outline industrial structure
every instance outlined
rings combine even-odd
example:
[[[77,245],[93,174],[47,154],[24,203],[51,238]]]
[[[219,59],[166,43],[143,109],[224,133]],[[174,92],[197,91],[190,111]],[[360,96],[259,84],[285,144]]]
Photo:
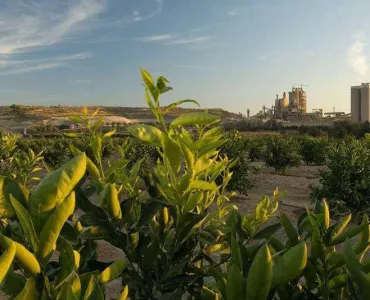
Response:
[[[265,105],[259,115],[266,117],[278,119],[285,120],[293,118],[312,117],[322,117],[323,113],[322,109],[316,109],[311,113],[307,113],[307,97],[306,93],[303,89],[303,86],[308,86],[302,84],[298,85],[293,85],[292,90],[287,94],[285,91],[280,98],[278,94],[276,96],[274,105],[269,110]]]
[[[351,89],[351,117],[352,121],[357,122],[363,122],[370,121],[370,83],[362,83],[362,85],[358,86],[352,86]]]

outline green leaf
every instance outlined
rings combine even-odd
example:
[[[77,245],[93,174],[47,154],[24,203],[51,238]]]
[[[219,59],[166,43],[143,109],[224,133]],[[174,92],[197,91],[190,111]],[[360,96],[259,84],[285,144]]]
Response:
[[[40,235],[40,239],[39,248],[37,252],[37,256],[44,261],[48,259],[52,254],[56,246],[56,242],[63,227],[69,216],[73,214],[75,206],[75,194],[73,191],[62,204],[56,208],[54,212],[50,216],[47,220],[41,231]]]
[[[71,243],[75,245],[76,244],[79,242],[78,232],[72,224],[68,222],[65,222],[62,229],[60,233],[60,237],[64,237],[66,239]]]
[[[0,257],[0,284],[2,283],[5,277],[13,262],[16,252],[16,247],[14,243],[11,243],[8,248],[5,249],[5,250]]]
[[[99,286],[95,276],[91,276],[88,287],[87,288],[84,297],[85,300],[104,300],[104,297],[101,289]]]
[[[116,133],[116,129],[114,129],[108,132],[103,135],[103,138],[108,138],[112,136]]]
[[[11,179],[4,176],[0,176],[0,219],[4,218],[9,218],[13,217],[15,213],[10,201],[10,195],[12,194],[22,205],[26,207],[28,202],[29,192],[23,185],[19,184]]]
[[[222,132],[223,127],[219,126],[217,127],[215,127],[210,129],[203,134],[202,138],[204,139],[211,138],[218,135]]]
[[[307,265],[307,255],[308,257],[306,242],[302,242],[285,252],[283,256],[277,258],[276,262],[273,269],[273,273],[272,286],[274,287],[286,284],[293,280],[298,279],[301,273]]]
[[[234,234],[231,234],[231,247],[232,263],[235,265],[241,270],[243,269],[243,263],[241,255],[241,253],[238,242],[235,237]]]
[[[283,226],[285,230],[289,240],[292,246],[294,246],[298,244],[299,242],[299,237],[297,232],[293,225],[289,219],[285,214],[285,213],[281,211],[280,214],[280,221]]]
[[[192,180],[194,181],[191,181],[189,189],[192,190],[198,189],[208,191],[217,191],[218,189],[218,185],[217,187],[216,183],[212,182],[211,183],[206,181],[196,180]]]
[[[277,224],[273,224],[266,227],[255,234],[254,239],[269,239],[283,226],[279,223],[275,223]]]
[[[128,285],[125,285],[125,286],[123,290],[117,299],[118,300],[127,300],[128,294],[129,292]]]
[[[166,135],[162,135],[161,139],[161,143],[165,156],[168,160],[170,164],[170,165],[174,172],[177,172],[181,164],[182,159],[180,150],[178,146],[171,138]]]
[[[220,121],[220,117],[206,113],[196,112],[192,112],[194,113],[190,113],[184,114],[178,117],[173,121],[172,122],[170,126],[171,128],[175,128],[180,126],[197,125],[209,125]]]
[[[351,214],[349,214],[334,226],[332,231],[331,232],[331,239],[335,239],[345,228],[347,226],[351,219]]]
[[[119,277],[123,271],[124,271],[128,264],[127,260],[125,259],[120,259],[122,260],[117,260],[114,262],[99,275],[99,279],[98,279],[100,284],[105,284]]]
[[[368,224],[362,232],[360,238],[355,247],[355,253],[359,253],[366,249],[366,248],[369,244],[370,240],[370,225],[368,217],[366,215],[363,217],[362,224]]]
[[[1,285],[1,290],[8,296],[12,299],[22,291],[26,284],[26,279],[22,274],[16,273],[11,268],[8,272]]]
[[[146,88],[151,94],[153,98],[157,104],[158,106],[159,91],[157,87],[156,87],[153,79],[149,72],[144,69],[140,69],[142,77],[142,79]]]
[[[135,162],[135,163],[131,169],[130,171],[129,178],[131,182],[135,182],[137,180],[140,169],[142,164],[145,160],[145,158],[142,158]]]
[[[266,299],[269,293],[270,288],[272,279],[272,260],[270,252],[267,245],[263,245],[258,251],[254,259],[250,269],[248,273],[247,282],[247,299],[255,299],[262,300]]]
[[[344,242],[347,238],[351,239],[352,238],[363,231],[368,227],[368,224],[364,224],[363,222],[363,224],[355,226],[344,232],[342,232],[335,237],[331,242],[330,245],[334,246]]]
[[[164,114],[166,114],[170,112],[171,110],[184,103],[191,103],[196,104],[199,108],[200,106],[200,104],[195,100],[188,99],[184,100],[181,100],[171,104],[165,108]]]
[[[101,176],[99,170],[93,161],[88,157],[86,157],[86,171],[91,175],[96,178],[100,178]],[[77,156],[83,153],[82,151],[75,147],[71,144],[70,147],[70,149],[74,156]]]
[[[229,300],[236,300],[245,299],[244,294],[245,296],[245,282],[240,269],[235,265],[233,264],[232,263],[228,270],[227,280],[226,287],[226,299]]]
[[[62,237],[59,237],[57,247],[60,253],[59,261],[62,268],[56,280],[55,286],[55,290],[61,287],[70,276],[74,273],[75,269],[75,258],[72,246],[71,245],[67,240]]]
[[[130,134],[144,142],[155,144],[159,143],[162,135],[163,135],[162,131],[157,128],[153,126],[142,124],[136,124],[134,125],[129,125],[127,129]]]
[[[40,231],[46,221],[53,212],[56,206],[61,204],[73,190],[85,174],[86,168],[86,155],[83,153],[73,159],[62,167],[51,173],[47,174],[37,186],[31,195],[29,203],[29,211],[36,231]],[[19,200],[14,194],[13,196]]]
[[[57,300],[78,300],[77,296],[74,293],[71,285],[65,285],[62,289],[60,293],[61,294],[58,294]]]
[[[179,144],[180,149],[185,159],[188,170],[192,170],[194,166],[194,156],[191,150],[187,146],[184,142],[180,141]]]
[[[329,228],[330,224],[330,215],[329,208],[325,200],[322,201],[322,202],[324,217],[324,230],[327,230]]]
[[[118,192],[115,186],[115,185],[108,183],[105,187],[103,191],[101,206],[107,210],[109,216],[113,219],[121,219],[122,217],[122,212],[120,207],[120,203],[118,197]]]
[[[32,247],[35,253],[38,249],[39,243],[33,224],[30,216],[29,215],[27,210],[11,195],[10,194],[10,199],[17,216],[18,219],[23,230],[26,240]]]
[[[37,274],[41,273],[41,267],[39,263],[33,254],[22,245],[21,244],[16,242],[5,236],[0,233],[0,244],[3,248],[7,249],[8,248],[14,243],[16,247],[15,260],[20,267],[24,269],[26,273],[33,275],[37,275]]]
[[[27,299],[28,300],[40,300],[41,297],[40,293],[37,288],[37,282],[35,277],[30,277],[27,281],[25,286],[21,293],[13,300],[23,300]]]
[[[109,239],[112,237],[110,231],[105,228],[102,226],[95,226],[88,229],[80,234],[80,238],[88,240],[100,240]]]
[[[162,204],[156,201],[152,201],[147,205],[142,207],[140,218],[138,225],[141,227],[142,226],[146,226],[150,221],[162,208]]]
[[[370,288],[369,290],[370,283],[370,279],[364,272],[363,266],[361,265],[356,256],[353,250],[349,240],[346,240],[344,247],[344,256],[346,264],[347,267],[349,272],[353,277],[361,288],[363,299],[370,299]]]
[[[193,169],[194,170],[194,174],[196,175],[200,173],[205,170],[209,170],[208,169],[214,162],[214,160],[210,159],[209,159],[207,155],[203,155],[205,156],[200,157],[196,162]]]

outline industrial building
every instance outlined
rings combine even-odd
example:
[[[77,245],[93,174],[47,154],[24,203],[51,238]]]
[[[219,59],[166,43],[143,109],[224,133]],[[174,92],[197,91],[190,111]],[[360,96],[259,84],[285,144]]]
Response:
[[[370,83],[362,83],[362,85],[358,86],[352,86],[351,89],[351,115],[352,121],[357,122],[363,122],[370,121]]]
[[[283,93],[283,97],[279,99],[279,95],[276,95],[275,104],[272,108],[270,114],[273,117],[282,119],[286,119],[290,117],[298,117],[302,115],[307,113],[307,97],[306,93],[303,89],[303,85],[300,85],[300,87],[296,87],[293,85],[292,89],[289,93],[289,102],[285,92]]]

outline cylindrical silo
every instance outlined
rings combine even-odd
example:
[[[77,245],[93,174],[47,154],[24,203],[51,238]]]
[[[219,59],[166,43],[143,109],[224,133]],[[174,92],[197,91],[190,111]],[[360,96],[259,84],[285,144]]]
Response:
[[[361,86],[355,86],[351,87],[351,117],[352,121],[356,122],[360,122],[361,120]]]

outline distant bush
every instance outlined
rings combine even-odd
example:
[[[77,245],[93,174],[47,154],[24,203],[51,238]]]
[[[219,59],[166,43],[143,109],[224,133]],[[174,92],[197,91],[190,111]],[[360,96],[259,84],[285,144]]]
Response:
[[[300,153],[304,162],[308,165],[315,165],[319,166],[324,165],[326,161],[326,157],[328,149],[328,140],[325,138],[315,138],[308,136],[304,136],[298,139],[300,143]]]
[[[352,138],[347,138],[346,140],[333,142],[329,148],[328,155],[327,167],[320,171],[320,186],[312,187],[311,198],[314,200],[326,198],[328,202],[334,210],[341,212],[346,211],[350,211],[355,214],[363,214],[370,211],[370,150],[365,140],[356,140]]]
[[[254,186],[250,176],[254,169],[250,165],[249,153],[248,152],[249,149],[245,147],[245,139],[241,137],[239,133],[237,131],[227,134],[228,141],[221,147],[220,154],[225,155],[230,159],[237,160],[234,166],[230,168],[230,171],[234,173],[228,185],[228,190],[233,191],[238,191],[240,194],[247,195],[249,190]]]
[[[279,136],[275,136],[268,139],[266,145],[266,150],[264,159],[266,166],[276,169],[274,171],[281,174],[285,174],[289,168],[301,165],[301,157],[299,153],[300,146],[297,140],[292,138],[286,138]]]

